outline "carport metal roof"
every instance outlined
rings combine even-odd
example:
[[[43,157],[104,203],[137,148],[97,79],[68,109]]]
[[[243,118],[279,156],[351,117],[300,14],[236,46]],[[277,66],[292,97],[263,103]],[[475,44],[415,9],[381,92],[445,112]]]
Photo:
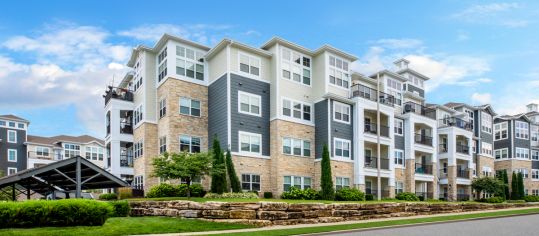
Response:
[[[78,155],[77,157],[66,159],[43,166],[18,172],[15,174],[0,178],[0,189],[11,186],[12,188],[12,198],[15,199],[15,191],[23,192],[23,188],[29,199],[31,191],[44,195],[55,190],[67,192],[75,190],[77,199],[81,197],[81,190],[86,189],[98,189],[124,187],[129,186],[129,184],[117,177]]]

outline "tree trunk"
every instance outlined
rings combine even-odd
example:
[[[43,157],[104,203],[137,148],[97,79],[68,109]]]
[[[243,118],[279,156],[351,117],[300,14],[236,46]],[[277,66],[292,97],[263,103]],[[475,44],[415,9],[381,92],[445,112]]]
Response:
[[[186,182],[188,186],[187,193],[187,198],[190,199],[191,195],[191,187],[190,189],[191,182],[191,178],[187,178],[186,181]]]

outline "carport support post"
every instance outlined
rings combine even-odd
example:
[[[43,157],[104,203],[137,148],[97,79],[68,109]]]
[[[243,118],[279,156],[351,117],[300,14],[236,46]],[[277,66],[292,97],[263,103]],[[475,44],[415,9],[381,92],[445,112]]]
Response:
[[[76,165],[76,198],[81,198],[81,169],[80,156],[77,156]]]
[[[12,184],[12,201],[16,201],[15,185],[15,184],[16,183]]]
[[[27,200],[30,200],[31,198],[31,191],[29,186],[27,186]]]

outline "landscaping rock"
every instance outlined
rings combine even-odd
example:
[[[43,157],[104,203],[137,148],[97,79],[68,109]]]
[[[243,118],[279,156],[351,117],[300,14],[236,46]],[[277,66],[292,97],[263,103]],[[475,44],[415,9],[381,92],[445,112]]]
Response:
[[[286,212],[282,211],[259,211],[257,217],[258,215],[258,219],[265,220],[273,220],[271,221],[278,220],[286,219],[288,218],[288,214]]]
[[[288,211],[303,211],[316,210],[323,209],[327,208],[324,206],[327,204],[319,203],[301,203],[299,204],[289,204],[288,209]]]
[[[254,210],[230,210],[230,218],[233,219],[256,219],[256,211]]]
[[[260,210],[269,211],[284,211],[288,209],[289,205],[288,203],[280,202],[261,202],[260,205]]]
[[[178,216],[186,218],[198,218],[202,216],[202,211],[200,210],[179,210],[178,212]]]
[[[230,218],[230,211],[224,210],[204,210],[203,209],[202,214],[205,218],[216,219],[226,219]]]

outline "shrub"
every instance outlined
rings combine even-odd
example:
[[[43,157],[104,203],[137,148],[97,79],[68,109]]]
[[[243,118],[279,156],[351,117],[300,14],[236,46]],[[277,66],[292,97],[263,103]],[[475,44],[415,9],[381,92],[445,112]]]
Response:
[[[273,196],[272,192],[264,192],[263,196],[264,196],[265,199],[269,199],[273,198]]]
[[[112,215],[113,209],[110,203],[84,199],[67,199],[65,200],[46,201],[44,200],[30,200],[22,202],[0,202],[0,228],[19,228],[40,227],[49,226],[54,227],[77,226],[100,226],[104,224],[108,217]]]
[[[434,203],[439,202],[447,202],[445,200],[435,199],[428,199],[425,201]]]
[[[539,196],[527,195],[529,196],[525,196],[524,199],[527,202],[539,202]]]
[[[370,194],[366,194],[365,197],[366,201],[373,201],[374,199],[374,195]]]
[[[133,196],[132,189],[127,187],[123,188],[119,188],[118,191],[118,199],[125,199],[132,198]]]
[[[487,198],[486,201],[488,203],[503,203],[504,201],[503,197],[489,197],[491,198]]]
[[[524,203],[527,201],[523,200],[506,200],[507,203]]]
[[[107,194],[103,194],[99,195],[99,199],[102,200],[108,200],[106,201],[113,200],[117,200],[118,198],[117,194],[113,193],[105,193]]]
[[[335,200],[340,201],[364,201],[365,199],[365,194],[359,190],[358,189],[350,188],[344,188],[337,190],[335,196]]]
[[[168,197],[174,197],[179,196],[179,189],[170,184],[166,183],[162,183],[160,184],[152,187],[146,196],[149,198]]]
[[[417,196],[419,200],[420,201],[424,201],[425,199],[425,197],[421,195],[422,196]]]
[[[294,187],[289,187],[291,188],[287,191],[282,193],[281,198],[284,199],[288,199],[307,200],[316,200],[319,196],[318,192],[316,190],[312,189],[311,188],[302,190],[298,188]]]
[[[421,199],[413,193],[409,192],[402,192],[396,195],[396,199],[400,200],[409,201],[418,201]]]
[[[206,192],[203,188],[201,184],[191,184],[190,186],[191,192],[191,196],[194,197],[203,197],[206,193]]]
[[[258,195],[252,192],[243,192],[237,193],[230,192],[221,194],[211,193],[207,193],[204,197],[204,198],[215,199],[234,198],[241,199],[258,199]]]
[[[112,205],[113,209],[113,212],[111,216],[112,217],[125,217],[129,216],[130,211],[130,207],[127,201],[110,201],[112,202],[108,202]]]
[[[474,201],[479,202],[483,202],[481,203],[487,202],[487,199],[485,198],[481,198]]]
[[[331,171],[331,167],[330,156],[328,148],[329,147],[325,144],[323,148],[321,164],[321,185],[320,198],[324,200],[334,200],[335,198],[335,190],[333,184],[333,179]]]

